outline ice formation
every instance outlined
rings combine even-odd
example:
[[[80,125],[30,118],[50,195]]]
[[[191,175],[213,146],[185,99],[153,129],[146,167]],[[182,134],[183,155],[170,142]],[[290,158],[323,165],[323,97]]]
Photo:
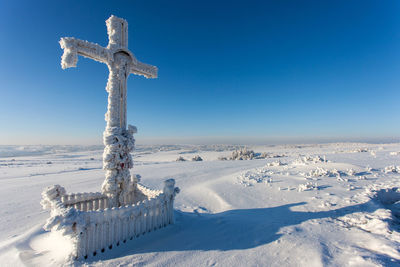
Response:
[[[74,257],[79,258],[86,257],[90,254],[96,255],[98,251],[104,249],[127,239],[166,225],[173,222],[173,203],[175,195],[179,193],[179,189],[174,187],[175,183],[173,179],[165,180],[164,191],[157,191],[146,188],[139,184],[140,176],[129,173],[134,164],[130,154],[133,150],[135,143],[133,136],[137,131],[135,126],[127,125],[127,79],[130,73],[152,78],[157,78],[157,68],[140,62],[135,57],[128,49],[128,23],[123,19],[112,16],[106,22],[109,42],[107,47],[70,37],[61,38],[60,43],[61,47],[64,51],[61,62],[62,69],[76,67],[79,55],[107,64],[109,71],[109,76],[106,88],[108,95],[108,107],[105,115],[106,127],[103,136],[103,141],[105,146],[103,156],[103,168],[105,172],[105,179],[102,186],[102,192],[94,193],[66,194],[65,189],[58,185],[47,188],[42,194],[42,207],[51,210],[51,216],[45,226],[45,230],[59,230],[73,240],[74,248]]]
[[[61,65],[63,69],[76,66],[79,55],[107,64],[109,71],[109,76],[106,90],[108,93],[108,108],[105,117],[107,124],[104,133],[103,141],[105,146],[103,157],[103,167],[106,171],[106,177],[102,187],[102,192],[112,199],[114,205],[120,204],[120,199],[131,180],[129,170],[133,165],[132,159],[130,155],[134,147],[135,140],[132,135],[137,132],[136,127],[129,125],[127,130],[127,118],[126,114],[127,110],[126,100],[127,92],[127,79],[130,73],[142,75],[148,78],[157,78],[157,68],[140,62],[136,58],[128,49],[128,24],[126,20],[112,16],[106,21],[109,43],[106,48],[100,46],[100,45],[77,39],[71,37],[61,38],[60,44],[64,51],[62,56]]]

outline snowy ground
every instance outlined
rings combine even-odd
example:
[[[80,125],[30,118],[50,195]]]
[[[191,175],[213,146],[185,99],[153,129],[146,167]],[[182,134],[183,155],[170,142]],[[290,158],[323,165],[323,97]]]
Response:
[[[148,234],[82,262],[75,262],[74,265],[103,266],[147,265],[156,266],[394,266],[400,266],[400,188],[400,148],[400,144],[344,144],[260,146],[248,148],[260,153],[267,151],[269,158],[237,161],[217,159],[229,156],[236,146],[139,146],[134,155],[136,165],[132,171],[142,175],[142,183],[150,187],[161,189],[163,179],[174,177],[182,192],[176,198],[175,208],[176,224]],[[50,214],[40,208],[40,194],[46,186],[57,184],[64,186],[68,192],[99,191],[103,179],[101,147],[35,146],[26,147],[4,146],[0,148],[0,266],[54,266],[71,263],[64,260],[70,245],[59,236],[49,234],[40,229]],[[204,161],[190,161],[196,155],[200,155]],[[189,161],[174,161],[181,156]]]

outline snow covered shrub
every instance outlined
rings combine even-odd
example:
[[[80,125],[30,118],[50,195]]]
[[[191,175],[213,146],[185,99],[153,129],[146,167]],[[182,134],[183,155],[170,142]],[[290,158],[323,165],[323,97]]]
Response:
[[[285,164],[278,160],[278,161],[271,162],[266,164],[267,167],[273,167],[287,165]]]
[[[305,183],[307,184],[300,184],[298,188],[299,193],[300,192],[305,191],[318,190],[318,184],[316,183],[310,182]]]
[[[368,152],[368,149],[366,148],[358,148],[360,149],[350,150],[349,153],[361,153]]]
[[[305,165],[309,163],[313,163],[328,162],[325,157],[325,155],[322,159],[322,157],[318,155],[313,157],[309,156],[306,156],[300,157],[293,162],[293,165]]]
[[[247,148],[243,148],[245,149],[236,150],[232,152],[230,159],[233,160],[251,160],[256,157],[256,152],[255,154],[253,150],[247,150]]]
[[[328,170],[327,170],[323,168],[317,167],[316,169],[312,170],[304,176],[307,178],[318,177],[340,177],[341,173],[337,170],[336,169]]]
[[[396,166],[393,165],[385,167],[384,172],[387,173],[400,173],[400,166]]]
[[[262,153],[256,157],[260,159],[271,158],[277,158],[286,157],[286,155],[284,154],[280,154],[272,153],[264,152]]]
[[[185,159],[181,156],[176,159],[177,162],[182,161],[186,161],[186,159]]]
[[[203,161],[203,159],[198,155],[197,155],[191,159],[193,160],[191,161]]]
[[[261,168],[262,169],[257,169],[254,171],[247,171],[243,173],[238,177],[239,183],[240,183],[246,186],[251,186],[256,183],[264,183],[268,184],[272,183],[272,179],[268,174],[265,169]]]

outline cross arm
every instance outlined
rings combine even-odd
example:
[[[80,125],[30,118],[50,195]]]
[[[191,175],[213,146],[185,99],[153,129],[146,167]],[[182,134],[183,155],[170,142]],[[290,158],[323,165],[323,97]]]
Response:
[[[136,60],[135,60],[131,66],[130,72],[137,75],[141,75],[146,77],[147,78],[157,78],[158,74],[158,68],[155,66],[154,66],[140,62]]]
[[[78,55],[80,55],[100,62],[105,63],[109,62],[111,57],[109,50],[97,44],[88,42],[83,40],[76,39],[72,37],[63,37],[59,42],[61,47],[64,51],[62,58],[61,64],[63,69],[71,67],[76,67],[78,59]]]

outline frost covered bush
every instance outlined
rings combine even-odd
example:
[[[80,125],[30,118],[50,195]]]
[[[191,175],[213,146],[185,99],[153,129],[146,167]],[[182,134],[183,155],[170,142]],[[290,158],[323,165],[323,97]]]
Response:
[[[232,152],[230,157],[219,157],[220,160],[250,160],[257,159],[276,158],[285,157],[285,155],[281,154],[277,154],[265,152],[261,153],[257,153],[252,150],[248,150],[247,148],[239,148],[241,149],[237,149]]]
[[[346,171],[346,174],[349,176],[355,176],[357,173],[354,171],[356,170],[350,169]]]
[[[370,151],[366,148],[358,148],[360,149],[350,150],[349,153],[362,153]]]
[[[396,166],[393,165],[385,167],[384,172],[385,173],[400,173],[400,166]]]
[[[327,170],[323,168],[319,168],[319,167],[315,169],[310,171],[310,172],[305,175],[306,178],[317,177],[321,177],[328,176],[326,177],[332,176],[336,176],[336,175],[328,170]]]
[[[277,158],[286,157],[286,155],[282,154],[277,154],[264,152],[256,158],[258,158],[264,159],[265,158]]]
[[[230,159],[233,160],[251,160],[255,158],[256,156],[256,152],[255,154],[253,150],[247,150],[247,148],[243,148],[245,149],[236,150],[232,152]]]
[[[322,157],[318,155],[313,157],[310,156],[306,156],[300,157],[293,162],[293,165],[305,165],[309,163],[315,163],[328,162],[325,157],[325,155],[322,159]]]
[[[328,170],[323,168],[317,167],[316,169],[312,170],[305,175],[306,178],[319,177],[336,177],[340,180],[346,181],[349,179],[342,179],[341,176],[355,176],[360,174],[355,171],[356,170],[351,169],[344,171],[339,171],[336,169]]]
[[[251,186],[256,183],[262,183],[271,184],[272,182],[272,177],[269,176],[265,169],[261,168],[262,169],[257,169],[254,171],[247,171],[243,173],[238,177],[239,183],[240,183],[246,186]]]
[[[181,156],[176,159],[177,162],[182,161],[186,161],[186,159],[185,159]]]
[[[316,183],[310,182],[305,183],[307,184],[300,184],[298,188],[299,193],[300,192],[305,191],[318,190],[318,184]]]
[[[275,161],[273,162],[267,163],[266,166],[269,167],[273,167],[286,165],[288,164],[283,163],[280,161]]]
[[[203,161],[203,159],[198,155],[197,155],[191,159],[193,160],[191,161]]]

